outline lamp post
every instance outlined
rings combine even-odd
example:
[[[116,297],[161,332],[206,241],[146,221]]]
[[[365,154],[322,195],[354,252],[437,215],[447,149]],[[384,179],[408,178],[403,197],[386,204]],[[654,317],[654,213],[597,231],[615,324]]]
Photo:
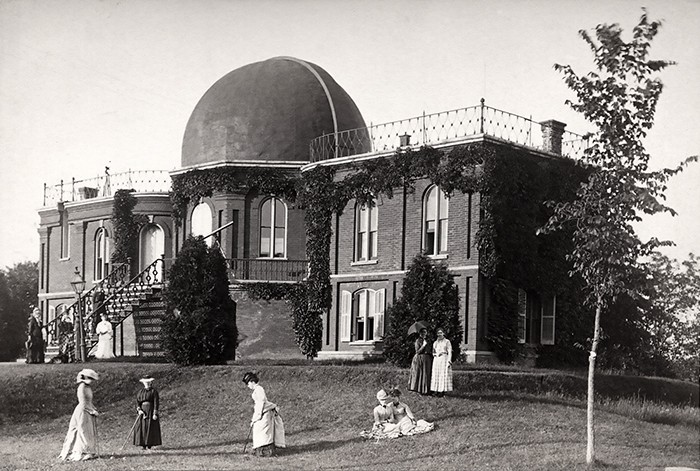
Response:
[[[83,319],[81,295],[85,287],[85,282],[76,265],[74,275],[70,283],[78,298],[78,304],[76,326],[75,332],[76,354],[76,358],[81,362],[85,362],[87,356],[85,346],[85,335],[83,327]]]

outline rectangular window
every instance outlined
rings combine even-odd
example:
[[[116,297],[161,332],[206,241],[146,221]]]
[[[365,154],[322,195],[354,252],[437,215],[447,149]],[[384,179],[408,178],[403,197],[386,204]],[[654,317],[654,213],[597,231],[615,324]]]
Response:
[[[556,295],[550,298],[547,298],[542,307],[541,328],[541,343],[544,345],[554,345],[555,341],[555,328],[556,306]]]
[[[69,253],[70,245],[70,228],[68,222],[67,214],[64,212],[62,216],[61,229],[61,243],[60,258],[63,259],[69,258],[70,252]]]
[[[518,289],[518,343],[524,344],[526,341],[526,320],[527,310],[527,295],[525,291],[521,289]]]
[[[374,328],[373,330],[375,339],[382,339],[384,332],[384,327],[385,299],[386,289],[380,289],[375,292],[374,299],[374,310],[373,314],[374,322]]]
[[[340,341],[351,341],[351,327],[352,293],[348,291],[341,291],[340,306],[340,324],[339,329]]]
[[[354,261],[363,261],[372,260],[377,258],[377,216],[378,212],[376,206],[362,206],[356,208],[355,215],[355,248]]]

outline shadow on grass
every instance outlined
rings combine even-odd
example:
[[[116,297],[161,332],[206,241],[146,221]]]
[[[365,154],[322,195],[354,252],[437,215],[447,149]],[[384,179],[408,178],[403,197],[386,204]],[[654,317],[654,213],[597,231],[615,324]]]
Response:
[[[354,437],[349,439],[332,441],[333,440],[325,440],[307,443],[308,444],[290,446],[282,450],[278,450],[279,456],[286,456],[304,453],[313,452],[326,451],[331,450],[353,443],[358,443],[365,440],[361,437]]]
[[[248,445],[248,450],[252,446],[250,436],[247,439],[241,438],[227,440],[223,440],[216,442],[209,442],[192,445],[174,446],[167,449],[174,450],[193,450],[214,447],[227,446],[240,445],[242,449],[246,442]],[[298,434],[320,430],[320,427],[308,427],[310,428],[300,429],[285,433],[286,436],[293,436]]]

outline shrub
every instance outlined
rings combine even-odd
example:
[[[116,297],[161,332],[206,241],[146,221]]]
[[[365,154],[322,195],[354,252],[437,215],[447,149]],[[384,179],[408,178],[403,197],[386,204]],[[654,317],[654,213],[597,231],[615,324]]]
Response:
[[[425,255],[419,254],[413,260],[404,279],[400,298],[386,311],[391,323],[384,339],[384,354],[389,361],[400,366],[409,366],[414,352],[413,343],[406,332],[414,322],[421,320],[426,322],[433,334],[438,327],[444,329],[445,337],[451,340],[453,355],[453,361],[459,358],[459,349],[461,328],[459,318],[459,299],[457,289],[452,277],[445,266],[433,264]]]
[[[169,284],[164,293],[167,309],[169,314],[163,322],[162,340],[165,351],[172,360],[180,365],[217,364],[233,358],[238,341],[238,333],[235,322],[235,304],[229,297],[227,269],[224,258],[217,248],[208,247],[201,237],[188,237],[169,273]]]

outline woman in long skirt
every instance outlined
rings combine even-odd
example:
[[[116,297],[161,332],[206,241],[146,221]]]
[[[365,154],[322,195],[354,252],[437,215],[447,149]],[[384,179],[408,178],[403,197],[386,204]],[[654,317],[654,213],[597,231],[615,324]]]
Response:
[[[254,410],[250,425],[252,430],[253,444],[253,449],[256,455],[261,456],[272,456],[277,447],[283,448],[286,447],[284,425],[276,404],[268,401],[264,389],[258,384],[259,380],[257,374],[250,372],[246,372],[243,378],[243,382],[253,391],[252,396],[254,403]]]
[[[451,343],[444,335],[444,329],[437,329],[437,339],[433,344],[433,359],[431,384],[430,389],[439,396],[443,396],[445,392],[453,390],[452,373],[452,348]]]
[[[158,414],[159,406],[159,395],[157,390],[152,387],[153,378],[144,378],[139,381],[145,386],[137,394],[137,410],[139,417],[134,428],[133,445],[141,446],[144,450],[162,444],[160,422]]]
[[[59,459],[67,461],[76,461],[87,460],[95,458],[97,453],[97,435],[96,418],[99,414],[92,404],[93,394],[91,384],[99,379],[98,373],[90,369],[83,369],[77,376],[76,380],[78,384],[77,390],[78,404],[75,408],[71,418],[68,430]]]
[[[113,334],[113,327],[111,323],[107,318],[107,314],[102,314],[102,320],[97,324],[96,333],[98,336],[98,342],[95,357],[99,359],[108,359],[116,357],[113,352],[112,342]]]
[[[432,364],[433,360],[432,355],[432,345],[427,337],[427,329],[424,328],[420,330],[419,335],[414,344],[415,352],[411,365],[410,371],[409,390],[425,395],[430,393]]]

